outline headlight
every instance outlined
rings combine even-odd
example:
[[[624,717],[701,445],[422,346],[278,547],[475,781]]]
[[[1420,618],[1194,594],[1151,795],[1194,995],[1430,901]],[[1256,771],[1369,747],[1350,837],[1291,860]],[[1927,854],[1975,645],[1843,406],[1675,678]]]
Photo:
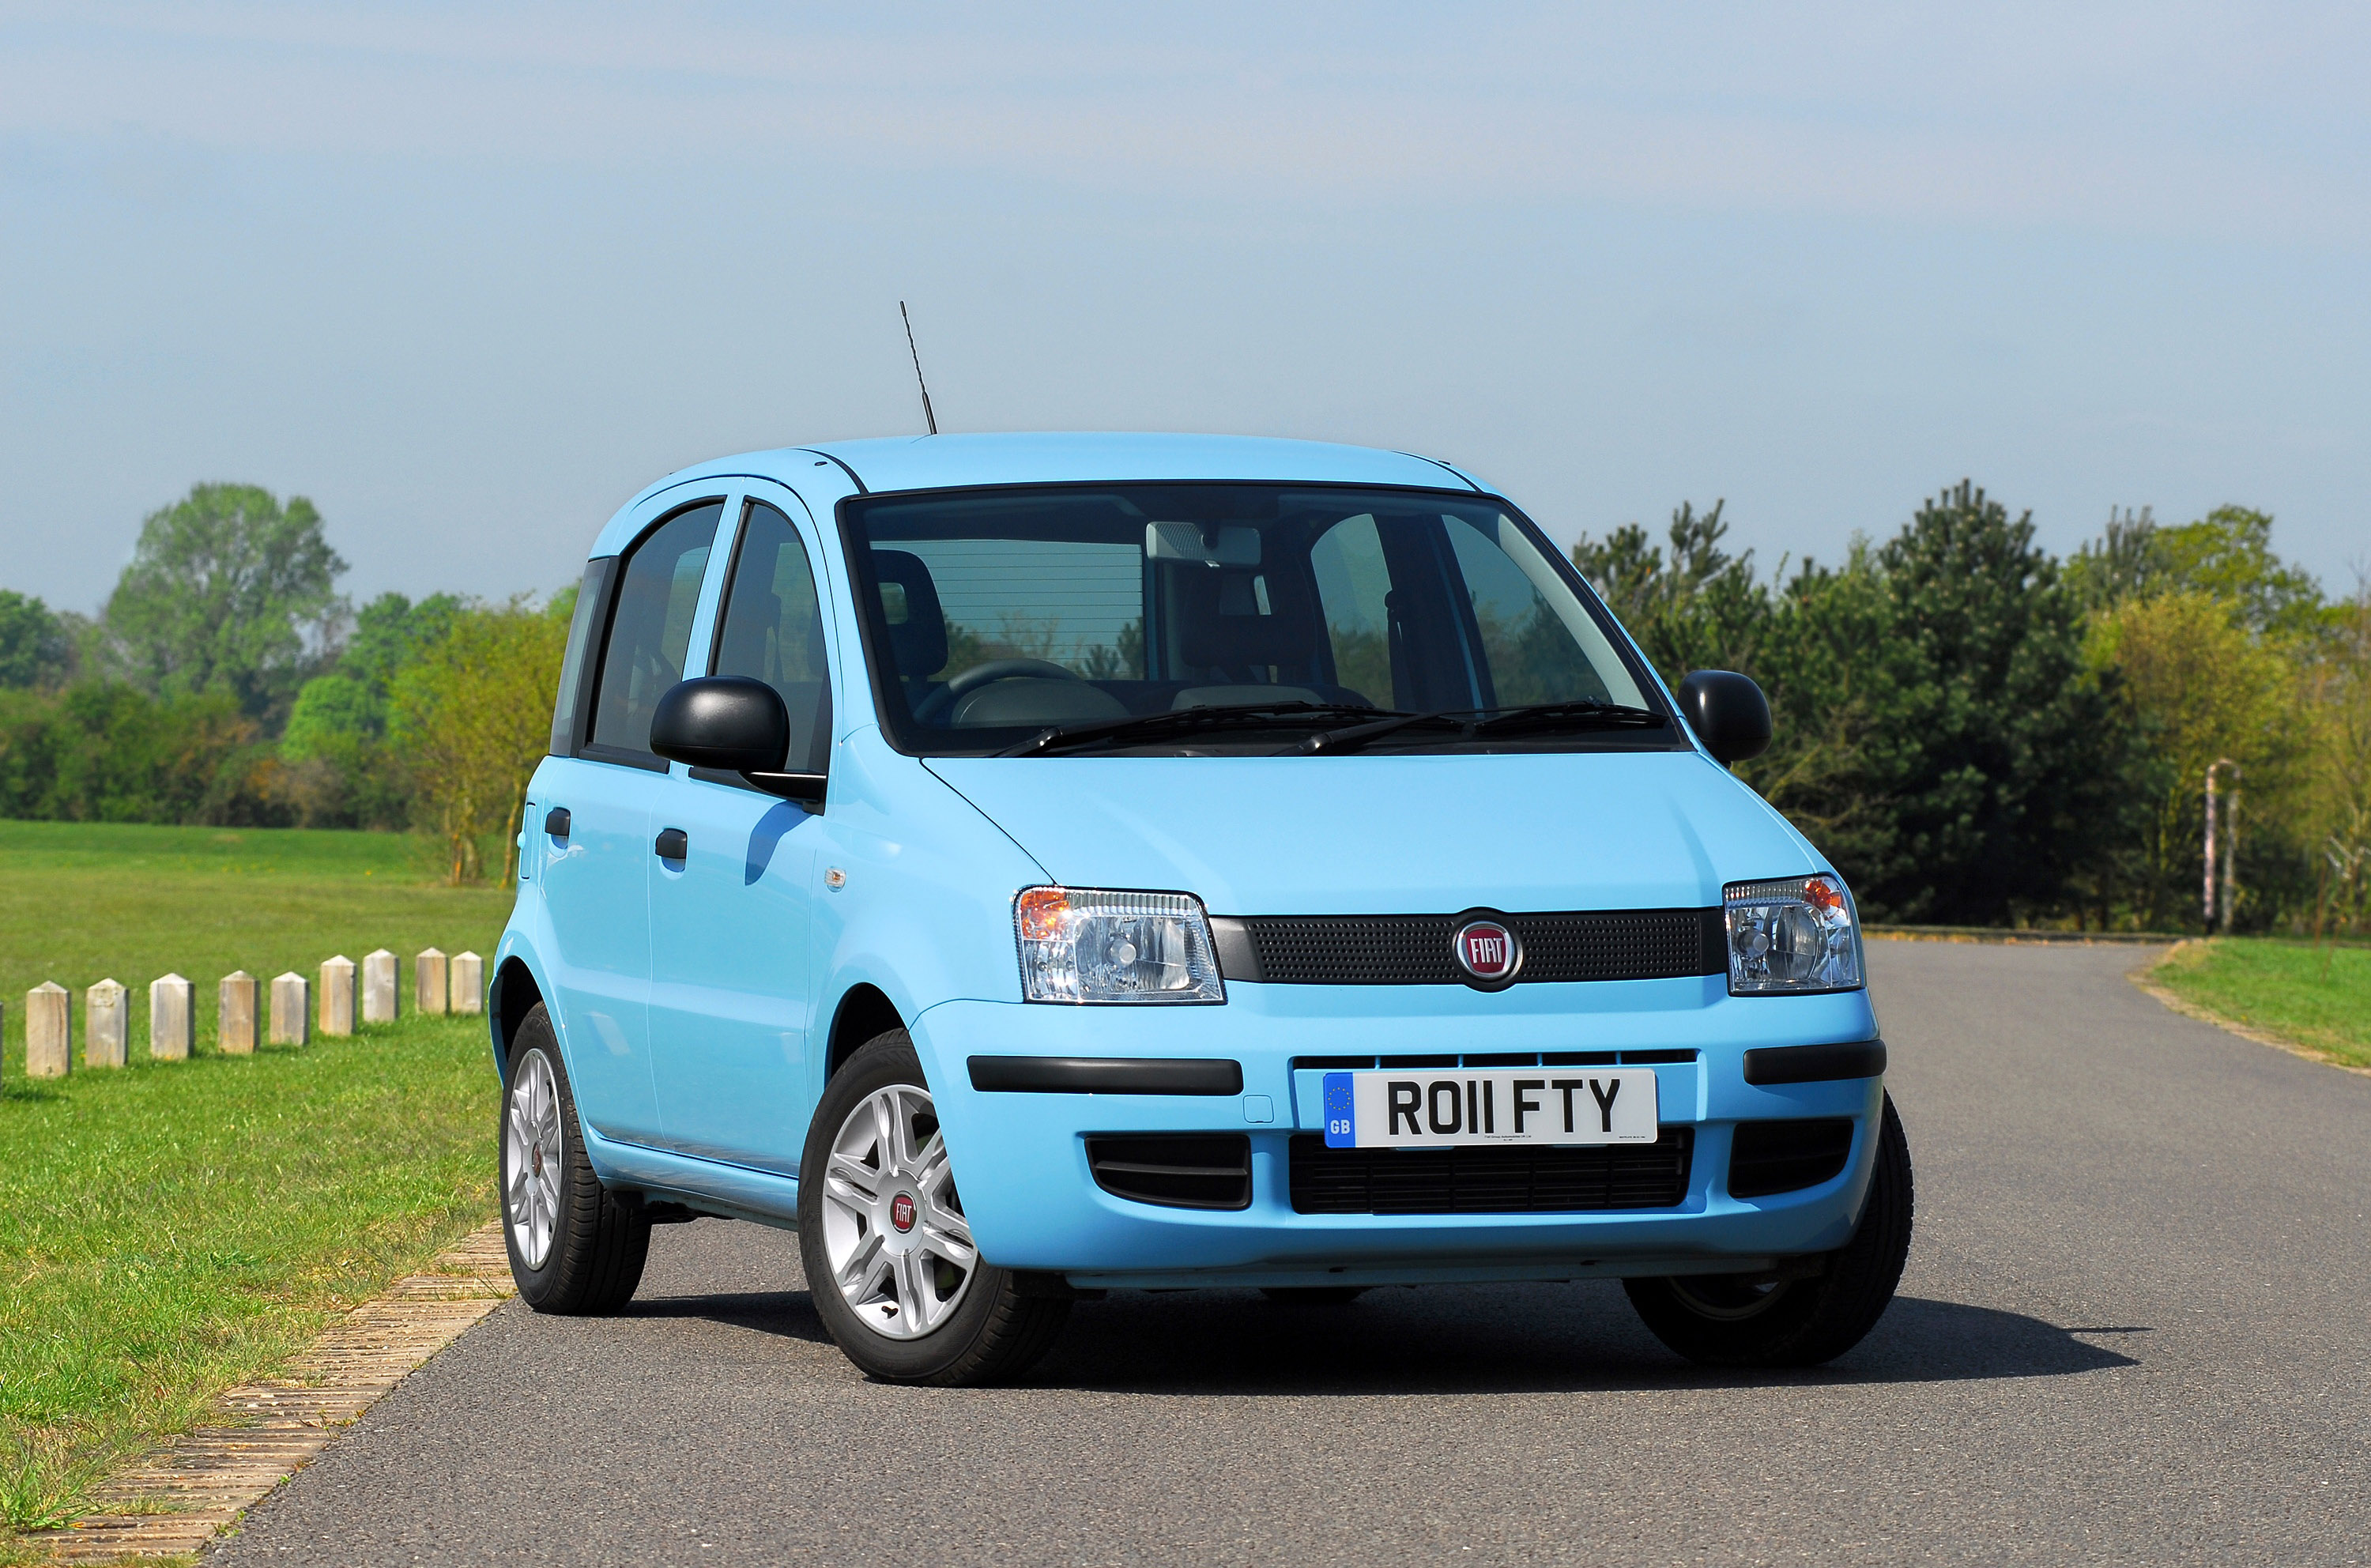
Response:
[[[1047,1002],[1223,1003],[1225,997],[1206,915],[1199,900],[1188,894],[1105,891],[1042,886],[1023,890],[1014,900],[1014,918],[1024,999]]]
[[[1724,890],[1730,994],[1737,995],[1856,990],[1864,985],[1857,918],[1849,894],[1839,877],[1822,875],[1729,884]]]

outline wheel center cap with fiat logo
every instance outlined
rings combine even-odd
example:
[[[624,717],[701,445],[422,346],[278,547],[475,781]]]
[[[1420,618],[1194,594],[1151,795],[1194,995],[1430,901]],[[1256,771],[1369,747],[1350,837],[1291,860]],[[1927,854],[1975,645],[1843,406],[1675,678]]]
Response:
[[[1507,925],[1494,917],[1468,917],[1456,927],[1452,938],[1452,955],[1460,967],[1475,986],[1494,988],[1512,982],[1521,964],[1522,954],[1520,940]]]
[[[913,1228],[917,1216],[917,1206],[913,1197],[903,1193],[894,1195],[890,1207],[890,1221],[899,1233],[908,1233]]]

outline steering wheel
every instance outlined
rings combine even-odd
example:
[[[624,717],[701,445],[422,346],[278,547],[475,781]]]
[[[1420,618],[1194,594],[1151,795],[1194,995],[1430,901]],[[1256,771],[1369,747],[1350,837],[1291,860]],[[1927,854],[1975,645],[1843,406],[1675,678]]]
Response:
[[[1082,682],[1084,677],[1060,664],[1043,660],[1023,658],[989,661],[974,666],[957,674],[927,698],[913,711],[916,721],[932,721],[964,695],[1000,680],[1018,678],[1059,679]]]

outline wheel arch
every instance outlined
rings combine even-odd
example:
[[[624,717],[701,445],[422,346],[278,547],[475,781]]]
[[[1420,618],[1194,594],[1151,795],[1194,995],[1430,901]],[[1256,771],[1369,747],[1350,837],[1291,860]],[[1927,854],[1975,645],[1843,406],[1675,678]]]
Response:
[[[906,1020],[886,992],[868,982],[858,982],[842,994],[836,1007],[827,1040],[824,1078],[827,1083],[860,1047],[881,1033],[906,1027]]]
[[[488,1004],[489,1025],[498,1074],[506,1076],[510,1050],[517,1032],[529,1011],[547,999],[526,960],[515,953],[501,961],[489,992]]]

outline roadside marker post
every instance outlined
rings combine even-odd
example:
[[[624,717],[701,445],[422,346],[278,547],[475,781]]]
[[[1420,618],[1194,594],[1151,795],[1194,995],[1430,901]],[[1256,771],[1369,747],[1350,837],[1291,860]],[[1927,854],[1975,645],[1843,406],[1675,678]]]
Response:
[[[27,993],[27,1076],[31,1078],[64,1078],[71,1070],[71,1004],[69,993],[54,982],[45,982]]]
[[[128,1066],[129,993],[125,987],[110,976],[93,985],[86,991],[86,1066],[95,1068],[120,1068]]]
[[[397,958],[389,950],[378,949],[367,954],[363,962],[362,1022],[370,1023],[391,1023],[397,1020],[399,1009]]]
[[[152,1060],[169,1061],[187,1060],[191,1054],[194,1036],[194,987],[189,980],[173,972],[152,982],[149,991],[149,1022],[150,1054]]]
[[[260,981],[241,968],[224,977],[219,986],[218,1050],[224,1055],[252,1055],[257,1045]]]
[[[483,962],[480,954],[465,951],[451,959],[450,1009],[453,1013],[476,1015],[482,1011],[484,989]]]
[[[310,986],[305,976],[288,971],[272,981],[270,1017],[270,1040],[272,1043],[303,1045],[308,1042]]]
[[[341,953],[323,962],[319,969],[319,1031],[326,1037],[353,1035],[355,1023],[355,964]]]
[[[448,1012],[448,955],[433,947],[417,953],[415,960],[415,1009],[422,1014],[444,1015]]]

